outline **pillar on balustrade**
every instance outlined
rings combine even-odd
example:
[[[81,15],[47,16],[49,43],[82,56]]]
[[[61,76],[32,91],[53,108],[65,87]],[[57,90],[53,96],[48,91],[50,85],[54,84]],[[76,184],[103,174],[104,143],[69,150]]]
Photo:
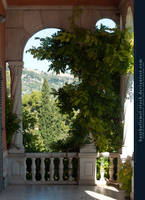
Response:
[[[21,78],[22,76],[23,62],[17,61],[11,61],[7,63],[9,64],[8,65],[10,70],[11,82],[11,97],[13,101],[13,113],[17,114],[17,115],[20,120],[20,125],[19,123],[20,128],[19,129],[13,136],[11,144],[10,151],[12,153],[23,153],[24,151],[23,141],[22,128],[22,98],[21,100],[22,87]]]
[[[96,157],[97,159],[96,147],[93,141],[93,139],[90,144],[86,144],[84,145],[80,148],[79,159],[80,160],[79,167],[80,172],[79,175],[79,185],[96,185]]]

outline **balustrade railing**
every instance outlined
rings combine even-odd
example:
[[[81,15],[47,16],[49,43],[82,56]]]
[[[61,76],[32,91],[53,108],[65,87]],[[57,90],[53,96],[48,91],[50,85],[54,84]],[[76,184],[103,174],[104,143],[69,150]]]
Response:
[[[90,145],[86,145],[83,150],[79,153],[33,153],[13,154],[9,154],[9,161],[8,159],[9,165],[8,182],[11,184],[70,184],[77,184],[84,185],[82,184],[94,185],[99,183],[104,184],[108,183],[118,183],[118,178],[117,174],[119,169],[120,161],[120,154],[116,153],[95,153],[95,148]],[[110,162],[110,166],[107,174],[105,171],[105,167],[101,162],[100,173],[99,182],[96,179],[96,173],[99,169],[96,170],[96,157],[99,164],[98,157],[106,157]]]
[[[119,153],[115,153],[103,152],[104,153],[99,153],[97,154],[97,158],[102,157],[107,158],[110,164],[109,165],[109,179],[108,183],[117,184],[118,184],[118,173],[120,165],[120,155]],[[100,183],[102,182],[103,184],[107,182],[106,180],[105,182],[105,173],[102,173],[102,168],[100,166],[100,172],[101,176]],[[103,170],[104,171],[105,171],[105,167]]]
[[[78,158],[78,154],[76,153],[26,153],[25,164],[25,179],[26,183],[33,184],[77,184],[78,182],[78,163],[79,165]]]

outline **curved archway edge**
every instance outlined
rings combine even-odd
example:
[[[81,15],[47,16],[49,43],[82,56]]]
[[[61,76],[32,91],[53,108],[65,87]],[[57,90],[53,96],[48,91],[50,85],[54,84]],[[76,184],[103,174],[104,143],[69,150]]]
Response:
[[[70,27],[68,18],[72,15],[72,7],[67,7],[62,8],[61,6],[61,8],[42,10],[8,10],[7,13],[6,35],[7,39],[7,43],[6,60],[9,61],[22,61],[23,59],[23,51],[25,46],[27,42],[31,37],[32,35],[41,30],[47,28],[51,28],[66,29],[66,31]],[[93,7],[89,8],[88,7],[83,9],[83,12],[81,16],[77,21],[78,25],[85,28],[94,29],[97,21],[102,18],[109,18],[113,20],[118,24],[119,24],[119,16],[115,14],[119,11],[115,9],[102,9]]]

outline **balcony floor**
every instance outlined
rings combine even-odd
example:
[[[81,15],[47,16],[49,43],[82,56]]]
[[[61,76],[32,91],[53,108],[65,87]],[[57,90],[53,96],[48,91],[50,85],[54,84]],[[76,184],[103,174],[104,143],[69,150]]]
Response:
[[[107,186],[103,187],[99,186],[87,186],[67,185],[18,185],[10,185],[6,190],[1,193],[0,194],[0,200],[124,200],[124,192],[115,188],[116,187]]]

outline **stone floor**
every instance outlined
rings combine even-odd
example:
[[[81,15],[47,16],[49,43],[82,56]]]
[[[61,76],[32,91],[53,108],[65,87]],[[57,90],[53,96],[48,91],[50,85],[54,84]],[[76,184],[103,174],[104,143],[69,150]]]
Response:
[[[15,186],[9,186],[6,190],[1,193],[0,194],[0,200],[124,200],[124,192],[119,190],[114,187],[109,186],[105,186],[104,188],[100,186],[90,186],[64,185],[17,185],[19,186],[13,185]]]

